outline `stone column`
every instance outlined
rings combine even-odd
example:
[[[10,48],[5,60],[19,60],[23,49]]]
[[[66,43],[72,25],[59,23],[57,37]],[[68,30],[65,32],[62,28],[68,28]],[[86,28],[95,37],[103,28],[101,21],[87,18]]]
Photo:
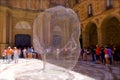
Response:
[[[7,21],[7,8],[3,7],[1,7],[0,10],[0,30],[1,28],[0,33],[0,52],[1,54],[1,49],[5,48],[7,45],[6,39],[6,35]]]
[[[9,19],[10,22],[9,23],[8,29],[9,27],[9,33],[8,31],[7,37],[9,37],[8,40],[9,38],[8,42],[9,44],[13,44],[13,17],[11,16],[9,16],[10,21]]]
[[[7,13],[5,12],[3,12],[2,17],[1,23],[2,25],[1,24],[2,34],[2,43],[6,43],[6,30],[7,22],[6,17],[7,19]]]
[[[97,29],[98,39],[98,45],[102,45],[102,31],[100,25],[97,25]]]
[[[81,31],[82,35],[83,43],[83,48],[87,46],[87,41],[86,36],[85,29],[82,25],[81,29],[82,27],[82,33]]]

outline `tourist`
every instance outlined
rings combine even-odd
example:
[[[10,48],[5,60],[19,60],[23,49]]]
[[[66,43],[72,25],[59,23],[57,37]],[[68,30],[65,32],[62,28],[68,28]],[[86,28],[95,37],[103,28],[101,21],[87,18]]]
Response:
[[[87,59],[87,50],[85,46],[84,48],[83,59],[85,62]]]
[[[90,52],[91,52],[88,46],[87,50],[86,54],[87,52],[87,58],[85,58],[89,61]]]
[[[112,51],[110,47],[108,47],[108,51],[109,59],[110,64],[112,65]]]
[[[8,63],[10,63],[12,61],[11,57],[12,59],[13,52],[12,48],[9,46],[7,50]]]
[[[3,63],[6,59],[7,62],[7,49],[5,48],[1,51],[2,55]]]
[[[13,50],[15,63],[18,63],[19,53],[17,48],[15,46]]]
[[[29,54],[28,52],[29,58],[31,58],[33,57],[33,53],[34,51],[33,47],[30,47],[29,50]]]
[[[95,49],[96,53],[96,63],[100,63],[100,59],[101,49],[98,44],[97,46],[96,44],[96,51]]]
[[[106,62],[105,58],[104,47],[102,45],[101,50],[101,55],[100,53],[101,57],[101,60],[102,64],[105,64]]]
[[[23,51],[22,49],[23,55],[24,56],[22,57],[27,58],[27,49],[24,47]]]
[[[82,48],[80,54],[81,60],[83,60],[84,48]]]
[[[18,48],[18,52],[19,58],[21,54],[22,54],[21,49],[22,48]]]
[[[92,47],[91,50],[92,60],[94,63],[95,59],[95,47]]]
[[[117,48],[115,47],[113,47],[113,62],[116,67],[118,65],[119,57],[119,53]]]
[[[56,50],[56,57],[58,61],[59,59],[60,49],[58,47]]]
[[[109,65],[109,55],[107,47],[105,47],[104,51],[105,55],[106,65],[106,69],[108,69]]]

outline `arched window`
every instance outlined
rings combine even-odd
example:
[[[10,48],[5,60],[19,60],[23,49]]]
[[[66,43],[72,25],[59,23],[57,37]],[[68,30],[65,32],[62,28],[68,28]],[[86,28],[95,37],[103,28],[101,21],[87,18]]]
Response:
[[[89,17],[93,15],[92,12],[92,4],[89,4],[88,9],[88,17]]]
[[[106,8],[108,9],[112,7],[112,0],[106,0]]]

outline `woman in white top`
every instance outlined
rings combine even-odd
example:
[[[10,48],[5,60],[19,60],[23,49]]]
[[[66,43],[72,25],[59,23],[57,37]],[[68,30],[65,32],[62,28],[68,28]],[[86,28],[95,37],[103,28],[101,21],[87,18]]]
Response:
[[[27,58],[27,49],[25,47],[23,50],[23,54],[24,58]]]
[[[18,63],[19,53],[18,54],[18,49],[15,47],[14,46],[13,53],[14,53],[14,57],[15,63]]]

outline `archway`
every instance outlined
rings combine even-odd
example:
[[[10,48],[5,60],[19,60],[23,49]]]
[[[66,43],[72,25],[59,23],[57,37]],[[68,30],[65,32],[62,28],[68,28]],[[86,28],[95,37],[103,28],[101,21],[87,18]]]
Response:
[[[97,27],[95,23],[88,23],[88,25],[86,27],[86,33],[85,31],[86,35],[85,34],[86,38],[86,42],[87,46],[91,47],[89,46],[95,46],[98,42],[98,36],[97,31]]]
[[[30,30],[31,28],[31,27],[29,23],[25,21],[21,21],[16,24],[15,29],[20,29],[27,30],[25,29]]]
[[[102,28],[102,44],[107,45],[107,44],[112,45],[120,45],[120,34],[119,36],[120,32],[120,21],[115,17],[109,17],[107,18],[103,21],[103,22],[101,26]]]
[[[32,28],[28,22],[24,21],[22,21],[18,22],[15,26],[14,31],[13,29],[14,36],[13,40],[14,38],[14,45],[21,48],[28,47],[30,47],[31,43],[31,36]]]

